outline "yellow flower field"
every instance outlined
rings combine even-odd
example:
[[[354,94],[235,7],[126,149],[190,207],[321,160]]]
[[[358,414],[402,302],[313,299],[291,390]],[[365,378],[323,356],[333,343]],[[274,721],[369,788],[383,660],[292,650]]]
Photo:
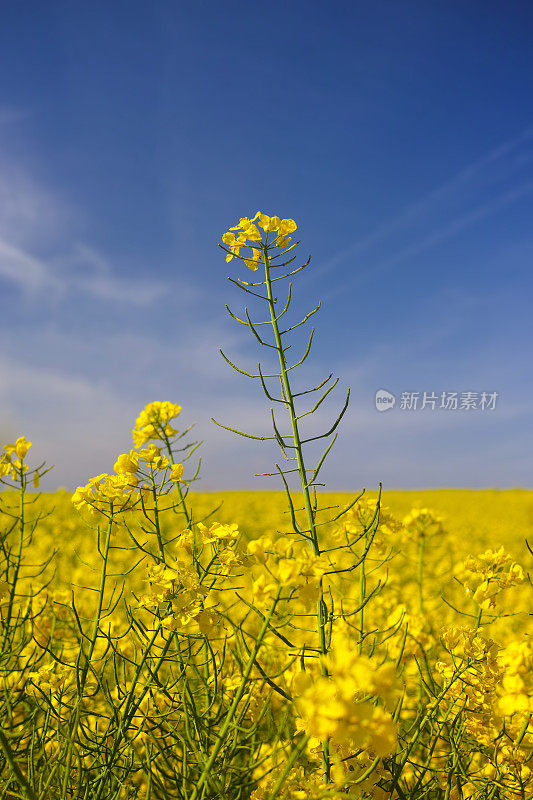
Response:
[[[525,538],[531,535],[531,510],[533,506],[533,492],[522,490],[500,491],[432,490],[413,492],[392,491],[383,493],[380,525],[373,542],[376,565],[369,569],[367,594],[372,592],[385,571],[389,574],[385,586],[370,605],[363,625],[376,641],[375,630],[386,628],[394,634],[386,640],[387,664],[399,662],[400,685],[390,673],[382,673],[379,686],[373,686],[376,666],[383,660],[374,653],[369,663],[365,653],[354,655],[348,640],[332,665],[332,672],[342,675],[349,663],[350,698],[362,689],[382,698],[385,715],[402,687],[411,703],[404,701],[400,722],[415,718],[417,703],[423,702],[422,689],[424,683],[419,671],[421,657],[435,680],[449,671],[457,646],[464,659],[464,637],[474,637],[474,647],[480,648],[472,672],[478,681],[481,669],[484,681],[490,663],[491,681],[480,686],[469,714],[464,712],[466,729],[478,740],[489,724],[494,724],[494,714],[509,711],[507,737],[518,719],[523,720],[523,704],[530,702],[531,654],[528,635],[529,594],[522,581],[495,594],[493,606],[489,603],[478,633],[470,616],[461,617],[448,605],[447,600],[468,615],[474,615],[477,605],[455,578],[462,578],[465,558],[491,550],[504,564],[502,574],[509,574],[510,568],[497,553],[501,547],[526,568],[532,559],[525,545]],[[63,661],[73,665],[79,651],[79,635],[72,635],[69,623],[72,585],[74,589],[77,612],[94,613],[94,593],[80,587],[87,586],[97,587],[100,558],[96,552],[94,536],[73,506],[71,493],[62,490],[39,497],[39,505],[47,515],[35,528],[33,541],[25,554],[30,564],[45,562],[56,549],[56,575],[44,591],[37,595],[32,625],[33,643],[25,647],[38,660],[30,671],[15,670],[3,678],[10,695],[24,684],[24,694],[10,711],[13,722],[26,722],[27,706],[45,697],[60,709],[72,687],[74,667],[65,668],[48,657],[44,649],[52,640]],[[214,517],[221,525],[223,536],[218,541],[233,542],[236,524],[242,536],[238,553],[230,548],[231,559],[245,575],[236,582],[245,585],[240,597],[259,609],[266,607],[276,587],[275,570],[265,573],[260,543],[268,542],[277,563],[278,576],[299,586],[299,600],[294,600],[293,609],[296,616],[309,609],[313,596],[313,564],[308,565],[305,583],[285,565],[285,573],[281,572],[287,553],[279,533],[287,528],[284,495],[274,492],[231,492],[227,493],[191,493],[186,500],[198,520],[218,508]],[[321,734],[338,732],[338,718],[322,720],[321,711],[326,698],[319,682],[306,687],[300,676],[314,672],[302,673],[291,661],[291,654],[284,654],[290,663],[280,662],[275,640],[266,638],[260,669],[276,667],[278,689],[292,696],[296,685],[302,696],[292,713],[298,730],[299,721],[307,718],[306,731],[312,731],[306,764],[312,764],[313,736],[318,740]],[[258,748],[271,756],[272,743],[283,732],[275,729],[283,703],[290,704],[278,693],[271,690],[262,673],[254,669],[246,710],[250,722],[259,714],[263,705],[270,704],[267,741]],[[517,758],[528,761],[530,750],[511,748],[503,743],[498,758],[482,757],[478,751],[474,787],[482,785],[499,770],[508,787],[506,796],[520,796],[516,781]],[[151,700],[138,708],[139,720],[132,716],[132,751],[142,765],[147,741],[151,741],[150,728],[157,729],[158,702],[171,702],[150,690]],[[208,635],[213,647],[220,641],[222,620],[216,618],[227,603],[222,592],[211,600],[214,611],[203,620],[181,617],[181,623],[188,636]],[[397,732],[389,716],[372,722],[375,727],[360,744],[371,752],[387,755],[396,744]],[[424,513],[430,531],[424,552],[422,610],[416,578],[420,526],[411,521],[413,509],[434,509]],[[122,796],[145,796],[149,786],[145,770],[134,770],[123,783]],[[377,495],[369,493],[368,501],[362,499],[343,527],[361,531],[366,514],[371,514]],[[146,592],[146,565],[140,565],[126,578],[129,600]],[[110,574],[118,572],[126,573],[134,564],[130,550],[123,549],[110,553],[108,566]],[[319,790],[301,768],[294,768],[292,795],[300,791],[314,797]],[[342,587],[343,602],[359,604],[361,576],[358,570]],[[98,728],[97,720],[110,719],[103,696],[94,707],[84,709],[86,725]],[[439,753],[432,758],[443,782],[450,756],[450,741],[442,735]],[[376,768],[369,778],[354,786],[368,787],[370,797],[382,796],[383,770]],[[43,736],[43,753],[53,755],[61,752],[61,736],[49,730]],[[217,690],[223,695],[227,684],[228,701],[235,690],[235,662],[230,671],[219,675]],[[415,780],[421,752],[409,759],[402,780],[407,791]],[[341,781],[363,774],[361,753],[345,776],[341,760],[334,769],[334,775],[341,771]],[[127,629],[123,614],[114,612],[109,621],[116,637]],[[275,770],[258,783],[253,797],[267,797]],[[326,493],[322,498],[326,505],[348,504],[350,495]],[[134,636],[126,636],[116,651],[134,655],[137,644]],[[165,535],[170,537],[188,524],[179,511]],[[283,758],[291,737],[289,725],[279,746],[276,762]],[[294,630],[290,642],[298,648],[313,638]],[[472,703],[466,692],[468,684],[462,683],[453,703]],[[172,587],[173,572],[156,584],[164,596],[166,587]],[[341,741],[354,733],[345,731],[338,745],[340,754],[349,755]],[[15,495],[10,493],[4,496],[3,508],[15,502]],[[299,573],[306,562],[291,551]],[[103,662],[98,654],[100,644],[93,657],[96,670]],[[294,624],[283,614],[285,635]],[[332,525],[327,537],[334,541],[338,531]],[[251,620],[250,637],[257,633],[257,623]],[[390,550],[394,555],[384,567],[381,563]],[[158,776],[156,756],[151,762],[151,768]],[[90,758],[86,754],[87,775],[91,775]],[[493,636],[495,641],[494,651],[486,651]],[[241,606],[238,616],[245,617],[247,608]],[[347,710],[341,704],[339,714],[345,717]],[[529,774],[524,765],[519,772]],[[473,674],[469,674],[469,687],[473,680]],[[123,538],[117,529],[117,541]],[[227,585],[236,583],[227,577]],[[247,562],[252,552],[254,562]],[[129,546],[124,537],[123,548]],[[229,552],[225,547],[218,554]],[[98,718],[91,723],[92,714]]]

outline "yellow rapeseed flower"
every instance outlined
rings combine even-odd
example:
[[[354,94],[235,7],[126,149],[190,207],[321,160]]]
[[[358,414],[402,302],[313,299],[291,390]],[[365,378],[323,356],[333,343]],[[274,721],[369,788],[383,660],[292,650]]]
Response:
[[[222,235],[222,242],[229,251],[226,256],[226,262],[230,261],[239,254],[242,247],[251,247],[253,254],[251,258],[244,258],[245,265],[253,271],[257,270],[260,259],[260,251],[254,249],[254,244],[262,243],[262,235],[254,221],[263,229],[265,233],[277,232],[276,245],[279,249],[287,246],[291,240],[289,234],[295,231],[297,226],[293,219],[281,219],[277,216],[270,216],[258,211],[253,218],[244,217],[240,219],[238,224]],[[238,232],[237,236],[234,231]]]
[[[182,481],[183,471],[183,464],[173,464],[171,468],[170,475],[170,479],[174,481],[178,482]]]
[[[8,455],[4,453],[0,459],[0,478],[7,475],[11,473],[12,467],[11,461]]]
[[[15,453],[19,459],[23,459],[32,445],[32,442],[28,440],[23,436],[17,438],[16,442],[13,444],[6,444],[3,449],[9,454]]]
[[[122,454],[118,456],[114,467],[115,473],[136,473],[139,468],[139,453],[135,450],[131,450],[129,454]]]
[[[151,443],[148,447],[139,451],[139,457],[142,459],[155,470],[159,470],[166,469],[169,465],[169,461],[167,457],[161,454],[161,448]]]
[[[174,435],[178,432],[168,423],[180,414],[182,408],[178,404],[167,401],[154,401],[146,405],[137,418],[135,423],[135,427],[132,433],[133,441],[136,447],[141,447],[144,443],[153,439],[163,439]]]

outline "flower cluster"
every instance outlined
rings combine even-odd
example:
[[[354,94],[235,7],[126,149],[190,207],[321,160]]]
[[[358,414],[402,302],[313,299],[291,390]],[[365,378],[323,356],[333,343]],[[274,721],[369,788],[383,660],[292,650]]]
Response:
[[[144,596],[142,605],[153,608],[166,601],[171,601],[174,614],[181,614],[185,611],[190,616],[192,612],[191,610],[201,598],[207,596],[207,590],[201,586],[198,575],[192,560],[192,554],[187,560],[184,554],[190,541],[185,532],[181,537],[180,551],[175,560],[167,557],[167,563],[160,562],[149,565],[147,569],[147,581],[150,587],[150,594]]]
[[[443,530],[443,518],[430,508],[413,508],[402,520],[403,527],[407,535],[413,537],[442,534]]]
[[[275,245],[279,248],[283,248],[289,245],[291,238],[289,234],[298,229],[293,219],[281,219],[277,216],[269,216],[258,211],[252,219],[245,217],[240,219],[238,224],[223,235],[222,240],[229,252],[226,257],[226,262],[232,261],[233,257],[239,255],[241,248],[246,247],[251,248],[251,257],[244,259],[249,269],[256,271],[261,260],[261,250],[254,245],[262,242],[262,235],[257,226],[261,227],[266,234],[272,232],[276,234]]]
[[[72,498],[73,505],[79,510],[88,510],[93,516],[99,513],[118,513],[131,510],[154,489],[155,473],[163,472],[162,482],[185,483],[183,476],[183,464],[174,463],[162,452],[162,448],[152,442],[142,449],[142,445],[153,439],[165,439],[165,443],[169,448],[169,438],[177,433],[169,423],[181,412],[181,407],[177,404],[167,401],[163,402],[156,401],[147,405],[138,416],[133,434],[133,438],[137,448],[118,455],[114,465],[114,474],[103,473],[93,478],[84,486],[78,486]]]
[[[146,405],[137,418],[135,422],[135,427],[132,432],[133,441],[136,447],[140,447],[146,442],[155,439],[162,439],[169,438],[178,432],[170,425],[171,420],[175,419],[181,412],[181,406],[169,401],[155,401]]]
[[[296,596],[307,610],[316,604],[319,594],[319,582],[331,569],[331,564],[325,556],[318,556],[304,543],[297,543],[285,537],[272,538],[268,535],[248,542],[247,550],[258,564],[268,569],[268,574],[263,571],[254,579],[252,589],[254,600],[260,605],[269,604],[276,591],[277,585],[289,586],[298,590]]]
[[[472,596],[482,609],[494,608],[496,603],[495,598],[500,591],[509,587],[523,583],[525,579],[523,568],[517,563],[513,561],[502,545],[497,551],[489,549],[477,557],[468,556],[457,571],[458,577],[462,582],[468,595]]]
[[[435,669],[450,686],[442,706],[451,706],[458,711],[462,711],[466,731],[479,743],[489,744],[497,735],[499,724],[493,703],[501,677],[501,673],[497,658],[498,648],[494,642],[481,634],[478,630],[462,626],[449,626],[442,631],[442,641],[452,658],[450,662],[438,661]],[[457,664],[462,664],[461,671],[457,676]]]
[[[25,473],[28,469],[28,465],[23,463],[24,459],[32,445],[32,442],[28,440],[23,436],[17,438],[14,444],[8,444],[4,445],[4,452],[0,457],[0,478],[4,476],[10,475],[14,481],[19,473]],[[38,478],[36,484],[38,486]]]
[[[204,543],[213,543],[232,544],[239,536],[238,525],[234,523],[228,524],[223,524],[215,521],[209,528],[202,523],[198,523],[198,530],[200,533]]]
[[[318,774],[307,774],[304,768],[300,766],[292,770],[284,783],[282,793],[278,797],[283,800],[322,800],[325,796],[330,797],[332,796]],[[259,780],[259,784],[251,796],[251,800],[269,800],[272,796],[272,790],[282,770],[282,765],[273,770],[266,771],[264,776]]]
[[[76,677],[76,672],[75,667],[56,662],[40,666],[38,670],[29,673],[29,677],[32,681],[34,689],[31,693],[35,694],[38,691],[55,695],[61,694],[66,689],[70,687],[75,683]]]
[[[529,642],[512,641],[499,652],[496,644],[476,630],[463,626],[450,626],[442,630],[442,641],[451,656],[451,662],[437,661],[436,670],[448,684],[448,691],[439,704],[448,717],[450,711],[461,714],[464,734],[470,738],[471,760],[468,772],[476,780],[469,780],[463,786],[462,797],[470,797],[475,793],[477,781],[480,786],[498,784],[502,787],[502,796],[511,800],[530,796],[533,785],[533,773],[528,765],[531,760],[531,740],[533,732],[531,724],[533,685],[533,651]],[[443,770],[440,783],[444,789],[447,770]],[[460,800],[460,795],[449,795]]]
[[[101,513],[108,515],[114,510],[118,513],[130,510],[134,508],[140,496],[135,491],[139,485],[137,476],[128,472],[115,475],[103,473],[93,478],[84,486],[78,486],[72,497],[72,503],[78,511],[87,510],[93,517]]]
[[[208,528],[202,523],[198,523],[197,527],[200,538],[201,545],[211,545],[214,562],[216,564],[219,575],[229,576],[233,569],[243,567],[248,561],[247,556],[239,551],[238,544],[239,533],[237,523],[224,524],[215,522]]]
[[[193,558],[194,541],[192,533],[187,529],[179,535],[175,543],[175,554],[173,558],[167,556],[167,563],[160,562],[150,565],[147,570],[147,581],[149,585],[149,592],[140,598],[139,606],[153,611],[162,610],[162,626],[168,630],[175,631],[189,635],[200,634],[214,636],[218,634],[223,627],[223,619],[215,607],[216,601],[210,594],[210,589],[203,585]]]
[[[530,640],[510,642],[500,653],[500,663],[503,673],[499,711],[506,715],[512,715],[516,713],[526,713],[533,714],[533,647]]]
[[[315,745],[326,738],[330,739],[333,747],[343,752],[346,747],[353,752],[363,748],[382,758],[394,751],[397,739],[397,727],[391,712],[401,689],[393,662],[380,664],[369,658],[358,654],[352,636],[340,630],[333,651],[321,661],[328,674],[314,679],[310,673],[302,673],[295,679],[295,688],[300,691],[296,703],[301,716],[299,727],[316,739]]]

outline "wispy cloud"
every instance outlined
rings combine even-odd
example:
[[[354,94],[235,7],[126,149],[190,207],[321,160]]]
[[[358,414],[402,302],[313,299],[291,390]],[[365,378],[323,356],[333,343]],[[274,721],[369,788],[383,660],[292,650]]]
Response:
[[[138,307],[152,305],[163,296],[169,287],[165,282],[152,279],[150,281],[131,278],[125,279],[117,277],[109,260],[94,248],[84,243],[75,243],[67,254],[55,259],[54,266],[49,269],[55,269],[62,286],[68,291],[77,291],[102,301],[108,301]]]
[[[348,286],[352,288],[370,279],[384,274],[392,267],[433,247],[447,240],[478,222],[494,214],[499,210],[511,205],[533,193],[533,180],[505,193],[493,201],[483,204],[443,225],[432,233],[393,253],[389,258],[375,261],[369,266],[364,269],[359,269],[356,274],[343,281],[343,285],[331,289],[325,293],[325,297],[329,299],[345,291]]]
[[[96,472],[111,470],[110,458],[127,447],[129,440],[128,421],[134,413],[134,405],[107,384],[93,376],[85,378],[56,369],[44,368],[3,357],[0,360],[0,407],[3,426],[2,434],[8,439],[23,434],[32,439],[34,458],[56,466],[46,484],[52,488],[60,484],[71,488],[74,484],[90,477]]]
[[[47,296],[52,302],[77,292],[102,302],[118,303],[124,306],[144,307],[154,304],[165,292],[167,287],[162,281],[125,279],[118,276],[110,260],[95,247],[75,235],[80,226],[77,212],[73,205],[34,177],[29,166],[10,156],[0,138],[0,281],[6,281],[26,293],[34,295],[38,292],[42,303]]]
[[[90,246],[79,243],[72,244],[67,252],[48,260],[37,256],[0,238],[0,278],[11,283],[30,295],[40,294],[41,303],[46,296],[50,301],[76,293],[101,301],[117,303],[123,306],[143,307],[152,305],[164,295],[168,288],[165,282],[118,278],[114,273],[112,266],[107,259]],[[48,293],[42,296],[43,289]]]
[[[506,140],[497,147],[459,171],[448,180],[436,187],[419,200],[411,204],[396,216],[378,226],[367,235],[358,239],[335,254],[313,273],[314,279],[319,279],[340,264],[374,247],[378,247],[393,238],[388,248],[394,251],[388,259],[365,258],[373,263],[367,270],[358,270],[357,275],[349,280],[350,285],[384,271],[405,259],[422,252],[445,240],[503,208],[529,195],[533,190],[533,183],[529,181],[510,191],[501,185],[517,170],[532,160],[533,126],[529,126],[517,135]],[[415,241],[399,248],[394,243],[394,237],[403,234],[416,224],[434,229],[429,233],[421,236],[414,233]],[[493,194],[489,202],[481,203],[466,200],[468,193],[475,195],[476,191]],[[339,289],[332,289],[326,296],[330,297],[338,293]],[[462,213],[454,213],[455,207],[463,205]],[[342,292],[347,287],[344,280]],[[465,209],[465,199],[468,205]]]
[[[51,283],[55,283],[48,268],[43,262],[21,249],[0,238],[0,278],[15,284],[22,289],[33,293],[48,287]]]

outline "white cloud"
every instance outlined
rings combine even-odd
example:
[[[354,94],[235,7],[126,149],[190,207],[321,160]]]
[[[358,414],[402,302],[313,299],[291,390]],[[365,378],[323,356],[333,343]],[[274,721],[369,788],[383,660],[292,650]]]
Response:
[[[161,281],[119,278],[109,260],[93,246],[82,241],[75,235],[82,225],[82,214],[67,200],[35,179],[30,168],[8,154],[0,136],[0,282],[4,280],[27,294],[40,293],[40,303],[48,297],[52,303],[76,292],[97,301],[119,303],[124,306],[145,307],[155,303],[166,292],[167,286]],[[2,122],[2,111],[0,107],[0,126]]]
[[[68,254],[56,259],[54,266],[62,286],[68,291],[76,291],[101,301],[112,302],[139,307],[152,305],[164,295],[168,288],[167,284],[161,281],[118,278],[114,273],[112,263],[94,248],[83,243],[74,243]]]
[[[40,294],[40,303],[46,298],[53,300],[75,293],[83,295],[98,301],[118,303],[123,306],[142,307],[152,305],[164,295],[168,288],[166,284],[160,281],[127,280],[116,277],[111,266],[102,255],[92,248],[83,244],[72,244],[68,252],[51,260],[40,258],[0,237],[0,278],[16,286],[22,291],[32,294],[47,289],[47,295]]]
[[[26,291],[33,292],[57,284],[46,265],[38,259],[21,249],[0,238],[0,277]]]
[[[64,233],[67,226],[73,222],[77,214],[72,203],[68,203],[56,193],[46,187],[34,177],[31,169],[9,154],[6,147],[2,145],[2,139],[0,135],[0,236],[11,244],[21,249],[32,250],[49,244]]]
[[[128,443],[129,433],[128,422],[134,412],[132,403],[121,397],[105,383],[65,374],[58,370],[38,368],[2,358],[0,362],[0,416],[11,437],[24,434],[34,442],[33,455],[37,462],[44,460],[57,466],[49,479],[49,485],[67,484],[91,477],[97,464],[101,465],[97,472],[110,470],[109,455],[121,451]]]

